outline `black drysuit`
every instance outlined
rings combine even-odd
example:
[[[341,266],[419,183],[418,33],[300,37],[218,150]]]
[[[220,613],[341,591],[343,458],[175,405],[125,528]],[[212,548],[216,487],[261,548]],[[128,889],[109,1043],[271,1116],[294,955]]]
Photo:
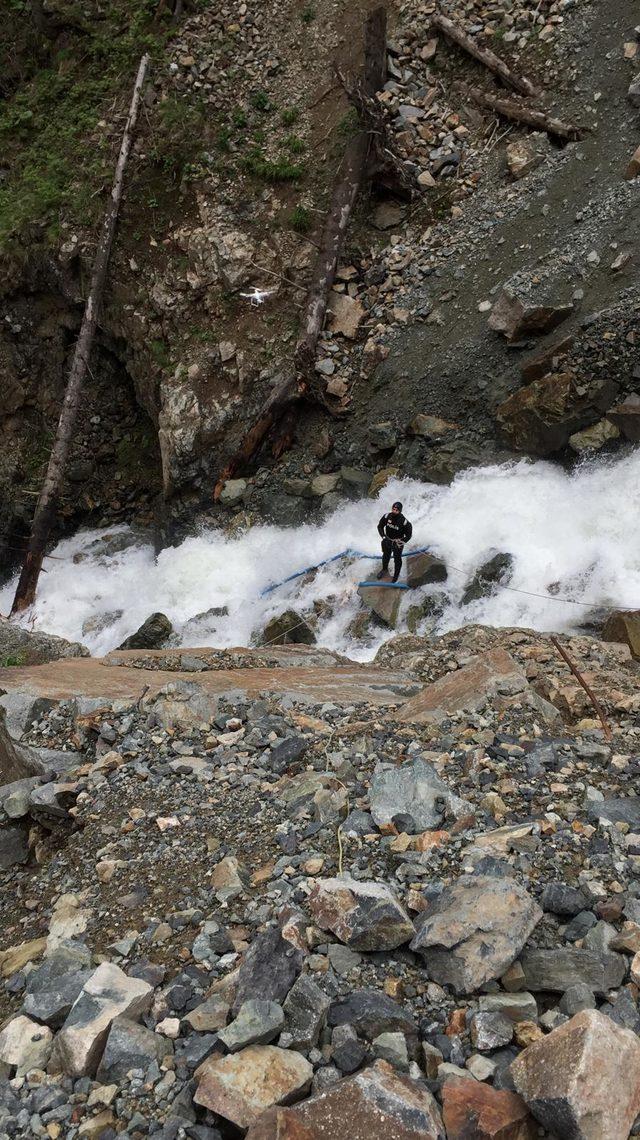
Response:
[[[400,574],[402,562],[402,551],[405,542],[409,541],[412,535],[412,524],[405,518],[403,514],[391,512],[382,516],[378,524],[378,531],[382,539],[382,571],[387,572],[391,556],[393,556],[394,566],[394,573],[393,582],[397,581]]]

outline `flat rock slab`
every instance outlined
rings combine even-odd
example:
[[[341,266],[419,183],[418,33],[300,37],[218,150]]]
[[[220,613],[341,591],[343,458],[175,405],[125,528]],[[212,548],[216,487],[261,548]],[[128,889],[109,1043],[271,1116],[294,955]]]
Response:
[[[472,993],[488,982],[500,977],[520,952],[542,915],[540,908],[523,887],[514,880],[475,875],[463,875],[453,886],[447,887],[431,905],[422,922],[418,921],[418,932],[410,947],[422,955],[429,978],[443,985],[451,985],[457,993]]]
[[[447,718],[450,714],[462,711],[474,711],[497,692],[512,693],[526,691],[529,687],[524,673],[510,655],[503,649],[494,649],[478,656],[470,664],[435,681],[405,703],[397,713],[397,720],[408,723],[439,723]]]
[[[437,1103],[423,1082],[400,1075],[387,1062],[380,1061],[351,1078],[342,1080],[328,1090],[291,1109],[274,1109],[265,1114],[260,1121],[249,1130],[246,1140],[380,1140],[444,1140],[445,1134]]]
[[[409,674],[365,665],[352,664],[348,666],[298,666],[215,669],[198,674],[198,684],[208,694],[218,697],[231,691],[257,698],[263,692],[286,693],[303,702],[331,702],[341,706],[364,702],[380,706],[399,705],[415,692],[418,686]],[[64,700],[80,696],[95,698],[137,700],[144,686],[149,685],[148,700],[169,683],[193,681],[193,673],[154,669],[143,670],[122,665],[108,665],[108,659],[84,658],[69,658],[55,663],[32,667],[0,669],[0,687],[10,692],[22,692],[32,697],[45,696],[54,700]],[[126,655],[118,654],[118,660]]]
[[[385,951],[394,949],[407,942],[414,936],[415,930],[410,918],[393,893],[385,884],[344,878],[321,879],[314,885],[309,900],[309,906],[315,920],[322,929],[332,931],[343,942],[356,950],[367,951]]]
[[[301,1098],[308,1091],[313,1074],[312,1065],[299,1053],[269,1045],[264,1046],[254,1045],[229,1056],[208,1058],[195,1073],[199,1081],[194,1101],[243,1129],[247,1129],[256,1122],[265,1110],[275,1105],[288,1104]]]
[[[640,1108],[640,1042],[634,1033],[615,1024],[610,1018],[595,1010],[583,1010],[566,1023],[524,1050],[511,1065],[511,1072],[517,1089],[534,1115],[546,1129],[564,1140],[626,1140]]]

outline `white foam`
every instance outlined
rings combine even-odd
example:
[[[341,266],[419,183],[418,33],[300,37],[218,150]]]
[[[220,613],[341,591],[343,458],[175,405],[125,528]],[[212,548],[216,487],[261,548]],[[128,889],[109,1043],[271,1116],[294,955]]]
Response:
[[[319,570],[313,577],[284,585],[266,597],[259,596],[266,586],[349,547],[376,554],[380,547],[375,527],[380,515],[398,497],[414,527],[413,548],[428,546],[450,566],[440,631],[472,622],[561,630],[579,626],[589,611],[581,605],[639,607],[640,601],[640,449],[620,460],[589,462],[570,475],[550,463],[528,461],[467,471],[446,488],[410,480],[393,480],[379,499],[348,504],[318,522],[295,529],[262,526],[229,540],[218,530],[206,531],[155,557],[125,526],[108,532],[84,531],[58,545],[41,578],[36,605],[20,619],[23,624],[82,641],[97,655],[116,646],[154,611],[163,611],[172,620],[180,645],[246,646],[269,618],[289,607],[306,610],[319,606],[319,642],[365,661],[390,634],[379,629],[369,643],[354,642],[346,630],[359,609],[356,584],[376,571],[375,561],[336,562]],[[515,561],[510,588],[463,607],[459,598],[475,568],[497,551],[510,553]],[[114,554],[104,554],[104,533],[125,537],[132,545]],[[0,610],[9,612],[16,581],[0,589]],[[193,617],[214,607],[228,607],[228,616]],[[403,597],[403,612],[422,595],[407,591]],[[83,632],[87,620],[104,619],[104,628]],[[570,602],[548,594],[550,586]]]

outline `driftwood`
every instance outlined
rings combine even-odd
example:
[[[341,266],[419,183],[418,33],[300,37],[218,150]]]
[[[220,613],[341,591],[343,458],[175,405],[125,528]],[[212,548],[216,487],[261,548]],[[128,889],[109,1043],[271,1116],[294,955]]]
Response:
[[[294,409],[300,400],[310,396],[324,404],[324,398],[315,391],[315,360],[317,343],[324,324],[328,301],[352,209],[368,167],[372,146],[372,134],[369,122],[361,122],[360,127],[348,142],[327,216],[316,262],[305,304],[302,331],[294,351],[293,373],[269,396],[258,417],[221,474],[214,490],[214,500],[218,499],[224,482],[253,459],[269,434],[284,419],[284,424],[275,441],[274,452],[277,458],[290,444],[295,424]],[[383,86],[386,66],[386,10],[379,6],[370,15],[365,26],[365,63],[361,88],[365,96],[371,97]]]
[[[533,96],[537,94],[536,89],[529,79],[516,73],[499,57],[491,49],[481,47],[455,23],[441,14],[435,14],[431,19],[431,26],[440,31],[450,40],[480,62],[506,85],[526,96]]]
[[[580,139],[585,130],[573,124],[566,123],[541,111],[536,111],[516,101],[491,95],[474,88],[469,91],[470,96],[479,106],[492,111],[511,121],[545,132],[550,135],[566,141],[574,141]]]
[[[108,207],[104,217],[93,268],[89,292],[68,378],[55,438],[44,480],[36,507],[28,546],[12,607],[12,613],[21,612],[33,603],[47,543],[56,518],[58,501],[63,484],[67,460],[94,338],[116,224],[123,191],[124,176],[138,114],[142,89],[150,56],[144,54],[139,66],[121,145]]]

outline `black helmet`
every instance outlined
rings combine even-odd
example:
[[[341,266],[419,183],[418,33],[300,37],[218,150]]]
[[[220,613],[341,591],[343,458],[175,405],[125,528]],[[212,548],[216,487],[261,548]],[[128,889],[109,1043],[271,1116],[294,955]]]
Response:
[[[401,502],[395,502],[391,505],[393,509],[398,508],[399,511],[402,511],[403,505]]]

